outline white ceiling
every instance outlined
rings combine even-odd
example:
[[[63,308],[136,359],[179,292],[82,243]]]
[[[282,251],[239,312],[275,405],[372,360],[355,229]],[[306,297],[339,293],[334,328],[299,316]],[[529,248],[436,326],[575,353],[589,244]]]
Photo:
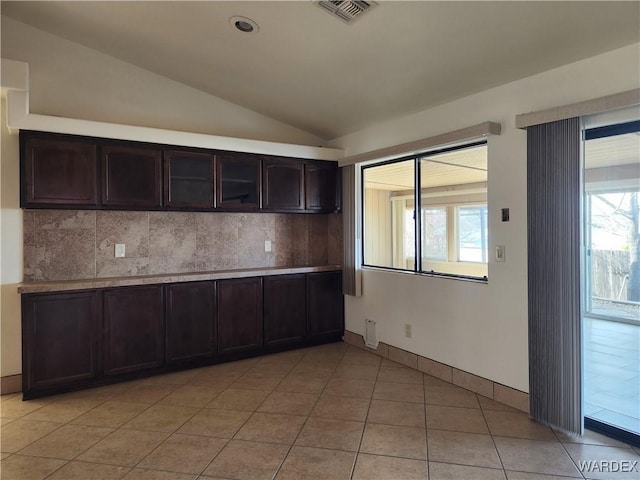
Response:
[[[430,1],[420,2],[382,2],[369,13],[349,26],[334,18],[310,1],[268,2],[15,2],[2,0],[2,14],[105,53],[331,140],[378,122],[417,111],[565,64],[640,41],[640,2],[483,2]],[[236,15],[248,17],[260,24],[257,34],[243,34],[230,27],[229,18]]]
[[[635,164],[640,165],[640,132],[634,132],[634,133],[612,136],[589,140],[585,142],[584,155],[585,168],[589,169],[596,168]]]
[[[487,181],[487,149],[486,145],[427,156],[421,160],[421,189],[427,189],[445,186],[473,184],[475,186]],[[415,181],[414,164],[413,160],[399,162],[380,165],[364,169],[364,174],[365,189],[396,191],[413,190]]]

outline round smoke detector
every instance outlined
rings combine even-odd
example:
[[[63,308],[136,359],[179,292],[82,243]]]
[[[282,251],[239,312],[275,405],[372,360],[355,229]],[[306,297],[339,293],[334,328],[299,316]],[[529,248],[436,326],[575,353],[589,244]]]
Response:
[[[259,27],[257,23],[251,19],[241,16],[234,16],[229,19],[229,24],[239,31],[245,33],[256,33],[259,31]]]

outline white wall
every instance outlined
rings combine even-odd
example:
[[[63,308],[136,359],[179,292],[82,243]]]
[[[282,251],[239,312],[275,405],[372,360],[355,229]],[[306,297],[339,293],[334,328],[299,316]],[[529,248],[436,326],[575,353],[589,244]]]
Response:
[[[496,263],[490,259],[488,284],[373,270],[363,270],[363,297],[346,297],[346,329],[363,334],[366,317],[377,321],[379,340],[523,391],[528,391],[526,164],[526,132],[515,129],[515,115],[591,99],[640,87],[640,43],[571,64],[424,111],[380,124],[335,140],[332,146],[345,149],[347,156],[444,133],[490,120],[502,123],[502,135],[489,138],[489,176],[488,180],[489,242],[491,251],[498,245],[506,245],[506,263]],[[504,207],[510,208],[511,220],[507,224],[500,221],[500,209]],[[413,339],[404,338],[404,323],[413,324]]]
[[[17,292],[17,284],[22,282],[23,269],[22,264],[23,239],[22,234],[22,212],[19,206],[18,138],[9,134],[6,124],[6,108],[4,95],[0,105],[1,110],[0,131],[0,291],[0,376],[16,374],[21,372],[21,320],[20,297]]]
[[[2,58],[28,62],[30,71],[30,112],[35,113],[106,122],[277,142],[311,145],[324,145],[325,141],[316,136],[245,108],[192,88],[101,53],[6,17],[2,17],[1,42]]]

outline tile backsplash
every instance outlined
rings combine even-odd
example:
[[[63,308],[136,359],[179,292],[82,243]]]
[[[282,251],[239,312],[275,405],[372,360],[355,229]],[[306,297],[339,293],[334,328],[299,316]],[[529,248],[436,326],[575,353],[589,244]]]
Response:
[[[338,264],[342,263],[342,216],[338,214],[319,215],[314,214],[171,212],[88,211],[82,210],[24,210],[24,282],[67,280],[254,268]],[[114,253],[115,243],[124,243],[126,250],[125,258],[115,258]],[[272,241],[272,252],[264,252],[265,240]]]

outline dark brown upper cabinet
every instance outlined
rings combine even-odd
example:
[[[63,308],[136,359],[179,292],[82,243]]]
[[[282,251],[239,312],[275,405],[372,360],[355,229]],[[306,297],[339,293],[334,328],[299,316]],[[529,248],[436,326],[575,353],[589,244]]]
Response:
[[[98,372],[99,308],[98,295],[96,291],[83,292],[23,295],[23,383],[25,392],[64,387],[88,381],[94,378]]]
[[[306,210],[327,213],[334,212],[339,210],[339,169],[336,163],[332,162],[310,162],[305,165],[305,204]]]
[[[163,152],[164,158],[164,205],[171,208],[198,209],[210,209],[214,207],[214,156],[208,153],[177,151],[172,150]]]
[[[263,208],[266,210],[289,211],[299,211],[304,210],[304,163],[298,160],[283,158],[265,157],[263,161]]]
[[[21,149],[21,208],[49,208],[155,210],[161,209],[191,211],[250,211],[328,213],[340,211],[340,179],[339,168],[335,162],[310,160],[237,152],[207,150],[203,149],[30,131],[20,132]]]
[[[246,154],[223,153],[216,155],[217,208],[246,211],[251,210],[256,210],[260,209],[261,187],[261,160],[259,156]]]
[[[81,207],[98,207],[97,147],[90,143],[63,140],[58,137],[48,138],[35,138],[22,134],[22,188],[21,201],[24,208],[48,206],[58,208],[69,206],[76,208]]]
[[[162,206],[162,179],[161,150],[157,149],[140,147],[133,148],[128,146],[114,145],[102,146],[102,202],[104,206],[126,208],[146,208],[153,209]]]

